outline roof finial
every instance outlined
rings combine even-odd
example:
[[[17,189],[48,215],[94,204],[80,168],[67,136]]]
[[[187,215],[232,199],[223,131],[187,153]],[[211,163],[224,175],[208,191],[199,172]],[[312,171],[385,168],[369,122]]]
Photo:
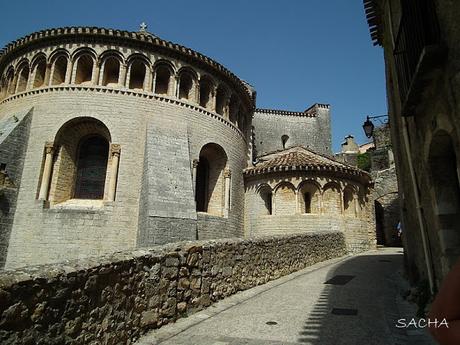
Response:
[[[147,32],[147,29],[148,25],[144,22],[143,21],[140,25],[140,32],[145,32],[143,33]]]

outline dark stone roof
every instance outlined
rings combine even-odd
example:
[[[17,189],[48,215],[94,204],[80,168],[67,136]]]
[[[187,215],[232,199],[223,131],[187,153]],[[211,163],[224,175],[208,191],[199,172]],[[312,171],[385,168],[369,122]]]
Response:
[[[296,146],[288,149],[267,154],[259,158],[259,160],[255,165],[244,170],[244,175],[254,175],[266,173],[288,171],[310,171],[333,172],[361,178],[363,178],[369,182],[370,180],[370,175],[366,172],[357,168],[337,161],[330,157],[316,153],[301,146]]]

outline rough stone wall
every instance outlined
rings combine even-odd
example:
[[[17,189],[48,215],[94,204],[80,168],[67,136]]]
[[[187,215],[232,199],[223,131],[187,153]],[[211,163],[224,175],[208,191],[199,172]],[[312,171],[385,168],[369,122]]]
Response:
[[[453,261],[448,258],[449,254],[457,257],[460,253],[460,246],[450,254],[444,251],[443,246],[458,240],[458,236],[442,244],[441,239],[443,226],[437,211],[436,194],[430,163],[430,146],[435,135],[442,132],[446,133],[451,137],[456,156],[458,172],[458,157],[460,157],[460,112],[460,67],[458,38],[460,37],[460,26],[452,13],[460,13],[460,2],[435,0],[436,13],[440,28],[442,42],[448,52],[444,60],[437,59],[438,65],[428,67],[428,71],[421,77],[425,80],[418,80],[418,84],[423,86],[420,91],[421,97],[412,99],[418,106],[403,119],[402,114],[402,102],[399,95],[398,78],[393,52],[392,39],[388,21],[391,16],[386,6],[381,18],[384,23],[383,40],[391,134],[397,170],[403,220],[404,243],[408,261],[409,273],[415,282],[428,277],[426,260],[433,263],[435,281],[440,282],[450,269]],[[430,253],[429,257],[425,259],[419,222],[417,218],[417,206],[415,200],[415,193],[419,193]],[[413,189],[406,149],[411,154],[417,188]],[[403,135],[405,125],[406,120],[409,139],[409,148],[405,144]],[[396,1],[393,16],[400,11]],[[458,181],[452,181],[448,184],[454,188]],[[393,18],[392,23],[398,23],[397,18]]]
[[[1,133],[6,136],[0,143],[0,163],[6,164],[6,174],[13,185],[0,187],[0,268],[4,267],[7,255],[9,241],[14,219],[17,203],[18,190],[21,184],[22,175],[25,155],[29,133],[30,125],[32,118],[32,111],[28,111],[26,115],[18,119],[19,122],[10,133]],[[11,117],[3,120],[11,121]],[[15,117],[18,114],[8,114]]]
[[[0,106],[0,119],[10,113],[23,110],[25,106],[34,106],[34,116],[31,126],[21,185],[18,196],[18,204],[10,242],[7,267],[17,267],[29,264],[55,262],[71,258],[77,258],[173,241],[196,238],[197,224],[191,185],[191,161],[198,158],[201,148],[208,143],[216,143],[225,149],[228,159],[228,167],[233,173],[231,179],[231,198],[229,216],[213,222],[214,228],[207,226],[207,233],[220,233],[226,228],[228,237],[242,235],[244,199],[243,177],[240,173],[247,165],[247,144],[241,133],[234,125],[219,116],[203,111],[184,102],[140,93],[116,91],[104,88],[64,87],[31,92],[26,96],[11,99]],[[81,116],[93,117],[104,123],[110,131],[112,142],[121,146],[118,180],[115,201],[98,206],[80,207],[53,205],[49,207],[36,200],[45,142],[54,140],[59,128],[69,120]],[[147,186],[150,190],[145,193],[140,189]],[[139,221],[139,213],[148,219]],[[170,148],[180,144],[176,152]],[[164,158],[172,154],[176,159]]]
[[[153,249],[118,253],[108,256],[68,262],[61,264],[38,266],[5,271],[0,274],[0,342],[5,345],[30,344],[44,345],[83,344],[131,344],[143,333],[152,328],[156,328],[209,306],[214,302],[242,290],[256,286],[324,260],[341,256],[346,253],[343,234],[335,232],[286,236],[178,243],[157,247]]]
[[[309,148],[316,152],[332,156],[330,116],[328,107],[318,105],[316,111],[316,116],[312,117],[298,114],[294,115],[272,112],[274,113],[266,113],[256,109],[253,120],[254,132],[254,152],[257,157],[270,152],[283,149],[282,136],[286,134],[289,138],[286,143],[286,148],[299,145]]]
[[[375,185],[372,199],[380,203],[384,211],[384,221],[383,228],[385,239],[385,245],[402,245],[399,236],[398,238],[396,228],[398,223],[401,219],[400,210],[397,177],[395,167],[377,172],[373,172]]]

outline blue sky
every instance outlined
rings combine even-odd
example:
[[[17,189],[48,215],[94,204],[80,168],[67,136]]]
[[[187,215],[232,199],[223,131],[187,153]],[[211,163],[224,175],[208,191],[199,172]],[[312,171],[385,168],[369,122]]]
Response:
[[[229,1],[203,0],[190,1],[182,0],[167,1],[149,0],[120,1],[56,0],[28,1],[20,0],[1,3],[0,46],[34,31],[52,27],[85,25],[116,28],[137,31],[142,20],[147,22],[149,31],[163,38],[192,48],[220,62],[241,78],[253,85],[258,92],[257,107],[302,111],[315,102],[332,104],[332,129],[334,150],[338,151],[344,135],[353,134],[361,144],[366,141],[361,126],[367,114],[383,114],[387,113],[382,48],[372,46],[361,0],[252,0],[233,0]]]

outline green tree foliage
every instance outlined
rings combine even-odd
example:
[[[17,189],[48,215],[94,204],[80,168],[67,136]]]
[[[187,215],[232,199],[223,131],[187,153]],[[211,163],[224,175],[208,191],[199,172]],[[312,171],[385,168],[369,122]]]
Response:
[[[371,168],[371,162],[370,155],[367,151],[366,153],[358,154],[357,158],[358,168],[359,168],[368,172],[370,172]]]

